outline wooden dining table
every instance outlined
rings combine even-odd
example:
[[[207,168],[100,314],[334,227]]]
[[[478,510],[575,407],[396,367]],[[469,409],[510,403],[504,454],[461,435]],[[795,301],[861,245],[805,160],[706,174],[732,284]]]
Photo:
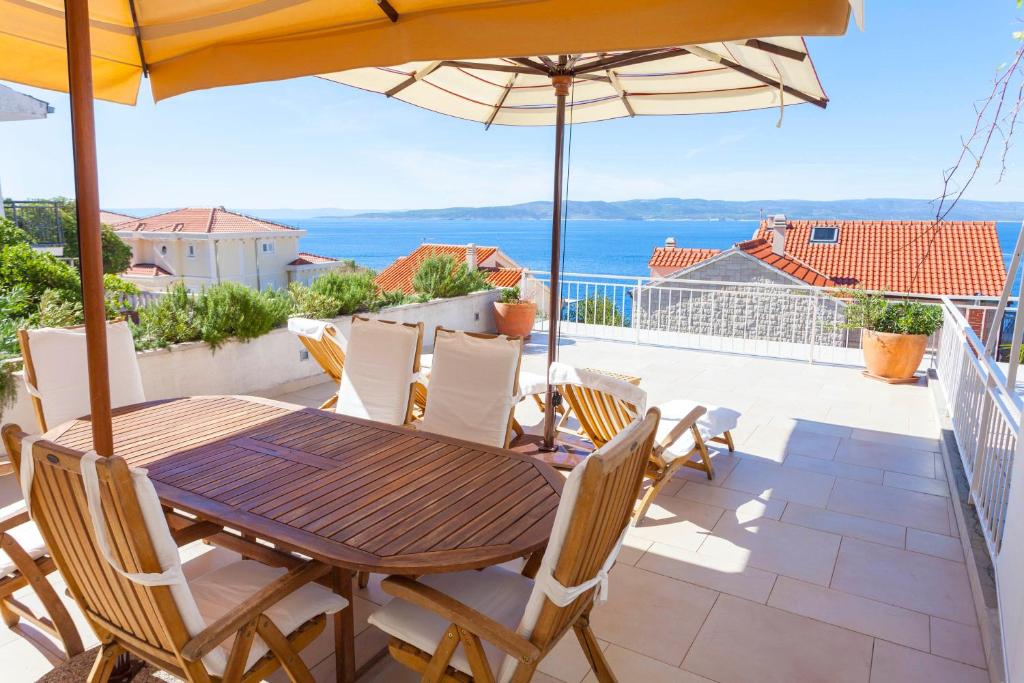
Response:
[[[356,680],[352,580],[355,571],[413,575],[474,569],[539,554],[548,541],[564,478],[546,464],[515,452],[263,398],[240,396],[204,396],[153,401],[117,409],[113,415],[114,451],[132,466],[146,468],[164,505],[239,532],[217,534],[210,541],[229,547],[239,537],[273,545],[274,550],[310,557],[334,567],[332,588],[349,600],[350,607],[334,617],[339,681]],[[89,419],[81,418],[49,431],[47,439],[81,451],[92,447]]]

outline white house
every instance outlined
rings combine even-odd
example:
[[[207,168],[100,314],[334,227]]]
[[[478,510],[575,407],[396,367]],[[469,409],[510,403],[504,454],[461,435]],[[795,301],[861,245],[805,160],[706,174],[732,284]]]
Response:
[[[340,260],[299,251],[299,238],[306,234],[305,230],[266,221],[216,207],[212,208],[185,208],[151,216],[117,223],[111,227],[132,249],[132,266],[121,275],[144,290],[161,291],[171,284],[182,281],[191,290],[226,281],[235,281],[257,289],[285,288],[293,281],[308,283],[321,274],[345,266]]]
[[[49,113],[53,113],[53,108],[47,103],[38,99],[14,90],[4,85],[0,85],[0,122],[18,121],[42,119],[46,118]],[[5,217],[2,191],[0,191],[0,218]]]

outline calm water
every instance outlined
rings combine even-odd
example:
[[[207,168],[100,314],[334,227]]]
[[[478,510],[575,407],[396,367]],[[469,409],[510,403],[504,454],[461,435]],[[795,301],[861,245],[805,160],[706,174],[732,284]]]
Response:
[[[355,259],[359,264],[380,270],[399,256],[407,254],[423,242],[492,245],[500,246],[512,259],[532,269],[548,270],[550,255],[550,225],[542,221],[366,221],[339,219],[313,219],[293,223],[309,231],[300,244],[303,250],[330,256]],[[640,276],[648,274],[647,262],[654,247],[663,244],[666,236],[674,236],[680,246],[723,249],[750,238],[757,228],[757,221],[582,221],[568,221],[566,236],[565,271],[572,272]],[[1007,222],[998,224],[999,239],[1007,262],[1014,246],[1020,224]]]

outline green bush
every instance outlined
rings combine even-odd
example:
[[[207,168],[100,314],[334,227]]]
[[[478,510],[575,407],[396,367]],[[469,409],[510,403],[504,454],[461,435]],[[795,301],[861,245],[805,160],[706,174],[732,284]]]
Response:
[[[17,331],[24,325],[27,318],[35,311],[26,287],[18,286],[9,289],[0,290],[0,359],[20,355],[20,350],[17,338]]]
[[[333,317],[350,314],[363,310],[369,310],[377,297],[377,288],[373,271],[362,271],[351,273],[329,272],[315,279],[310,286],[312,292],[329,298],[336,302],[337,308],[332,314],[324,317]]]
[[[479,270],[470,270],[465,263],[457,264],[455,258],[446,254],[425,258],[413,278],[413,286],[416,292],[430,299],[458,297],[477,291],[493,288],[486,282],[486,274]]]
[[[336,300],[325,294],[315,292],[309,287],[301,283],[294,282],[289,285],[288,292],[292,302],[292,310],[294,315],[311,318],[322,319],[334,317],[340,305]]]
[[[575,322],[581,322],[587,324],[615,326],[625,326],[625,317],[610,297],[594,295],[583,299],[575,303],[571,318]]]
[[[122,273],[131,265],[131,249],[106,225],[101,226],[101,243],[103,266],[104,273]],[[79,258],[77,219],[76,209],[74,200],[62,199],[61,204],[61,220],[65,238],[64,251],[64,257]]]
[[[132,306],[129,297],[140,294],[139,288],[132,283],[112,274],[104,274],[104,284],[105,298],[108,318],[115,317]]]
[[[6,408],[10,407],[14,402],[17,396],[17,382],[13,374],[15,369],[13,363],[0,363],[0,416],[1,418]]]
[[[500,303],[515,304],[522,303],[520,287],[516,286],[517,287],[502,288],[500,296]]]
[[[13,222],[5,218],[0,218],[0,248],[15,244],[30,244],[31,239],[28,233],[15,225]]]
[[[890,301],[879,295],[861,291],[852,292],[853,300],[846,306],[846,321],[840,327],[847,329],[862,328],[878,332],[887,333],[919,335],[931,335],[941,326],[943,315],[939,306],[909,300],[899,301]]]
[[[25,288],[32,302],[38,303],[44,293],[51,289],[63,290],[68,296],[74,298],[79,297],[79,278],[76,270],[52,255],[35,251],[26,243],[15,243],[0,248],[0,290],[6,290],[20,286]]]
[[[81,301],[77,298],[68,296],[65,291],[52,289],[45,292],[40,301],[37,314],[34,320],[35,326],[44,327],[67,327],[84,324],[84,314]]]
[[[141,349],[163,347],[173,344],[201,340],[201,330],[194,298],[183,283],[170,286],[167,293],[152,303],[140,308],[138,312],[139,322],[133,329],[137,347]]]
[[[195,306],[201,339],[216,348],[232,337],[245,341],[259,337],[286,323],[291,307],[291,301],[285,293],[274,291],[258,292],[238,283],[226,282],[202,290],[196,297]]]
[[[380,293],[370,307],[370,310],[375,311],[385,308],[407,304],[415,301],[415,297],[411,296],[400,290],[392,290],[392,291]]]

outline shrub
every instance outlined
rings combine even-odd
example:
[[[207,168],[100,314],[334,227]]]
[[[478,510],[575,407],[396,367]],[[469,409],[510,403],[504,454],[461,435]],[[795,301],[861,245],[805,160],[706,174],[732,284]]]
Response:
[[[298,282],[294,282],[289,285],[288,294],[291,299],[293,314],[300,316],[319,319],[334,317],[340,305],[336,300],[325,294],[313,291],[310,287]]]
[[[17,332],[19,328],[25,325],[26,319],[35,310],[26,288],[22,286],[17,286],[10,289],[0,290],[0,359],[20,355],[20,350],[17,338]]]
[[[10,407],[14,402],[17,396],[17,383],[13,374],[15,368],[13,363],[0,363],[0,416],[1,418],[6,408]]]
[[[517,285],[516,287],[504,288],[501,290],[500,299],[500,303],[512,304],[525,303],[521,298],[521,293],[520,289]]]
[[[133,329],[137,347],[141,349],[167,346],[173,344],[201,340],[201,329],[194,299],[183,283],[170,286],[167,293],[154,302],[138,310],[139,322]]]
[[[258,292],[235,282],[226,282],[202,290],[196,297],[195,308],[201,339],[216,349],[232,336],[244,342],[260,336],[286,323],[291,307],[291,300],[286,294],[276,291]]]
[[[140,294],[140,289],[136,285],[110,273],[104,275],[104,284],[105,298],[108,318],[116,317],[127,309],[131,308],[131,302],[129,297]]]
[[[108,225],[101,225],[101,243],[103,266],[104,273],[122,273],[131,265],[131,249],[113,231]],[[61,220],[65,239],[64,250],[64,256],[72,258],[79,258],[77,219],[75,201],[64,199],[61,206]]]
[[[65,291],[52,289],[46,291],[40,301],[35,322],[39,327],[67,327],[84,324],[84,314],[81,301],[75,297],[69,297]]]
[[[416,299],[400,290],[392,290],[392,291],[380,293],[376,299],[371,305],[370,310],[377,311],[381,309],[411,303]]]
[[[846,306],[846,322],[840,326],[847,329],[862,328],[878,332],[917,335],[931,335],[942,325],[942,312],[940,307],[915,301],[890,301],[879,295],[859,291],[853,293],[853,301]]]
[[[15,244],[31,244],[31,238],[27,232],[17,227],[15,223],[5,218],[0,218],[0,248]]]
[[[575,303],[568,317],[573,321],[587,324],[617,326],[625,326],[625,317],[610,297],[595,295],[583,299]]]
[[[448,298],[466,295],[472,292],[491,288],[486,279],[486,274],[479,270],[470,270],[465,262],[457,265],[455,259],[448,255],[439,255],[424,259],[413,278],[413,286],[416,292],[425,296],[429,299]]]
[[[329,317],[352,314],[358,311],[370,309],[377,296],[377,287],[375,281],[375,275],[371,270],[352,273],[330,272],[315,279],[312,283],[310,288],[314,293],[328,297],[336,302],[337,308]]]
[[[0,247],[0,289],[5,290],[20,286],[25,288],[31,300],[37,304],[46,291],[52,289],[62,290],[71,298],[79,298],[79,278],[76,270],[50,254],[34,251],[28,243],[16,243]]]

